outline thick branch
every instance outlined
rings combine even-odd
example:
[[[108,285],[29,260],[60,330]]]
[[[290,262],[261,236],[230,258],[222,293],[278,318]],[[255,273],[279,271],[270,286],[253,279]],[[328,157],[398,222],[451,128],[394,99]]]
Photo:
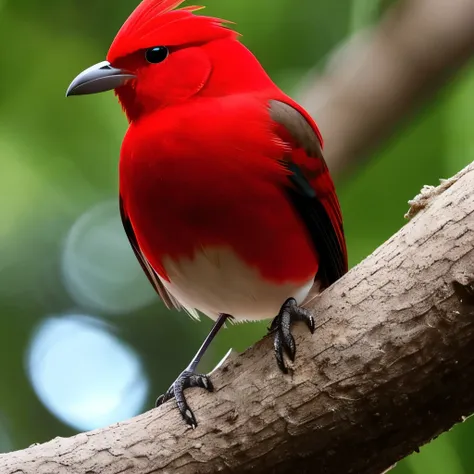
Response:
[[[217,472],[377,474],[474,411],[474,241],[474,169],[471,165],[439,193],[432,191],[431,203],[426,197],[412,220],[372,255],[311,303],[317,316],[318,328],[312,337],[304,327],[295,328],[298,350],[293,374],[285,376],[278,372],[268,336],[241,355],[234,355],[212,376],[217,392],[210,394],[194,389],[189,391],[189,402],[196,411],[200,425],[193,431],[185,426],[172,402],[128,421],[102,429],[0,456],[0,473],[5,474],[125,474],[164,473],[184,474]]]
[[[425,99],[437,92],[455,72],[474,55],[474,2],[470,0],[403,0],[396,4],[377,26],[356,36],[335,55],[323,75],[319,77],[309,77],[301,87],[299,99],[317,121],[321,129],[326,144],[325,155],[332,173],[338,175],[368,156],[368,152],[393,131],[395,127]]]

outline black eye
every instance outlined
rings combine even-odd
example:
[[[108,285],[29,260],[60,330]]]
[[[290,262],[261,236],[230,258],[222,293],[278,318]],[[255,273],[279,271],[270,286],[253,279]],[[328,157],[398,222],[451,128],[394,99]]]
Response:
[[[163,61],[168,57],[169,53],[169,51],[167,47],[161,46],[157,46],[159,47],[155,47],[148,49],[145,53],[145,57],[148,62],[154,64],[159,63]]]

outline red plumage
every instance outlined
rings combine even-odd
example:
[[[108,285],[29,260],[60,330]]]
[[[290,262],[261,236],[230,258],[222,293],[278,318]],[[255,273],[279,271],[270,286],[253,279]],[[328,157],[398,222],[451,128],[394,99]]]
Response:
[[[181,2],[146,0],[133,13],[118,33],[109,51],[108,60],[115,66],[134,72],[138,78],[115,90],[131,122],[123,144],[120,166],[120,191],[124,212],[129,220],[141,252],[161,278],[170,282],[162,259],[193,259],[197,250],[218,247],[228,247],[265,279],[277,284],[292,283],[302,285],[317,274],[320,263],[318,244],[288,198],[289,173],[284,161],[293,162],[307,179],[326,212],[336,237],[343,271],[348,269],[341,214],[334,187],[322,155],[310,157],[284,124],[276,124],[270,113],[270,100],[289,104],[306,122],[315,135],[306,139],[323,142],[318,128],[307,112],[278,89],[252,54],[237,40],[234,32],[223,26],[223,20],[194,14],[196,7],[174,10]],[[156,45],[166,45],[171,53],[163,64],[151,65],[146,62],[143,51]],[[196,303],[184,301],[182,305],[189,306]],[[325,265],[335,264],[327,259]]]
[[[272,326],[278,328],[275,344],[278,364],[284,370],[282,347],[294,358],[294,341],[282,322],[286,315],[304,320],[313,328],[312,318],[294,305],[303,303],[315,279],[320,288],[327,287],[347,271],[347,255],[340,207],[332,180],[322,154],[322,138],[317,126],[308,113],[275,85],[251,52],[238,41],[236,33],[225,26],[225,20],[195,15],[198,6],[176,10],[181,0],[145,0],[123,25],[112,44],[107,57],[109,63],[100,63],[94,71],[86,70],[69,88],[89,93],[114,88],[130,122],[123,144],[120,159],[120,204],[124,226],[136,255],[154,287],[169,307],[183,307],[192,313],[197,309],[218,320],[216,330],[229,315],[236,319],[261,319],[278,315]],[[195,419],[184,402],[182,377],[176,389],[172,387],[160,403],[174,394],[184,418],[195,426]],[[207,345],[207,340],[183,376],[189,378]]]
[[[182,46],[193,43],[202,43],[222,37],[236,37],[236,32],[223,27],[228,21],[206,16],[199,16],[192,14],[204,7],[192,6],[174,10],[185,0],[145,0],[137,8],[120,29],[115,38],[108,52],[107,59],[112,63],[118,59],[127,56],[145,48],[156,46],[156,38],[159,37],[161,44],[169,46]]]
[[[272,126],[264,101],[246,94],[228,97],[208,99],[194,107],[188,104],[172,109],[165,108],[140,122],[138,127],[132,124],[125,140],[120,167],[121,193],[125,208],[130,215],[140,246],[154,268],[163,278],[167,277],[162,267],[162,259],[165,254],[176,260],[182,257],[191,258],[197,248],[210,246],[230,246],[250,265],[257,266],[263,277],[279,283],[287,281],[306,282],[317,270],[316,256],[303,224],[284,195],[284,190],[288,183],[288,172],[278,161],[285,151],[285,146],[271,131]],[[160,123],[160,133],[156,134],[156,122]],[[188,132],[193,129],[192,139]]]

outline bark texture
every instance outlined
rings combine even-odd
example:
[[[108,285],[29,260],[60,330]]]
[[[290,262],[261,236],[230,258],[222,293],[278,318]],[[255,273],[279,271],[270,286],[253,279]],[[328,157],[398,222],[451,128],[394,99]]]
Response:
[[[199,426],[195,431],[185,426],[172,402],[128,421],[66,439],[57,438],[47,443],[0,456],[0,474],[95,474],[284,473],[378,474],[474,411],[474,236],[474,169],[471,165],[437,192],[431,189],[431,200],[424,193],[412,203],[418,206],[411,221],[369,257],[311,303],[317,317],[317,329],[313,336],[302,326],[296,326],[297,358],[289,375],[282,375],[276,367],[270,338],[266,337],[241,355],[233,354],[212,376],[217,391],[211,394],[195,389],[188,391],[189,400],[197,415]]]
[[[332,174],[337,177],[369,157],[369,152],[385,138],[425,100],[440,90],[453,75],[474,56],[474,0],[401,0],[394,5],[379,24],[356,35],[333,56],[323,74],[311,74],[299,88],[298,98],[316,120],[320,128],[326,144],[324,153]]]

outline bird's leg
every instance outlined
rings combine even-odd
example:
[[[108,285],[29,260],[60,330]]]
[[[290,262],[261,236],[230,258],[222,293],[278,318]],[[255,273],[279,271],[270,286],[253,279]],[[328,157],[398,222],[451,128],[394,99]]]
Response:
[[[184,393],[185,389],[193,387],[200,387],[212,392],[213,388],[212,383],[207,375],[196,373],[196,368],[211,342],[230,315],[224,314],[220,314],[208,335],[188,366],[178,377],[165,394],[161,395],[156,401],[155,407],[158,407],[170,399],[175,398],[177,406],[185,422],[195,429],[197,426],[197,422],[193,412],[188,405]]]
[[[304,321],[313,334],[315,327],[314,319],[310,311],[298,306],[294,298],[288,298],[282,306],[279,313],[272,322],[269,331],[274,334],[274,349],[277,362],[279,367],[284,373],[289,373],[285,364],[282,351],[286,352],[291,361],[295,360],[296,345],[293,337],[291,333],[291,323],[297,321]]]

